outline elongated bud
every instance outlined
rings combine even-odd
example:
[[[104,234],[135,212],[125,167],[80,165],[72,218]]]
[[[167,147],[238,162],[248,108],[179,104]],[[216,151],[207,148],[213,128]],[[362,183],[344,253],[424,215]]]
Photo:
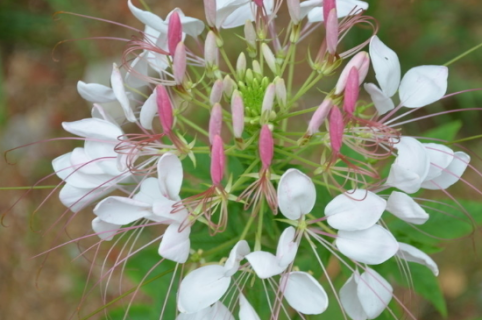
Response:
[[[179,42],[177,46],[174,54],[173,71],[175,81],[177,85],[181,85],[182,84],[185,77],[186,69],[186,50],[185,46],[183,42]]]
[[[341,148],[342,144],[344,130],[344,126],[343,119],[341,112],[338,107],[332,107],[329,118],[329,132],[331,148],[334,153],[338,154]]]
[[[212,181],[214,186],[219,186],[223,178],[225,167],[225,155],[224,151],[223,142],[220,136],[216,135],[213,139],[211,153],[211,161],[210,172]]]
[[[264,169],[268,169],[270,166],[273,158],[274,150],[274,142],[271,131],[268,125],[263,125],[260,133],[259,148],[259,152],[263,168]]]
[[[244,27],[244,31],[245,39],[247,43],[248,47],[248,53],[249,51],[251,57],[255,57],[256,55],[256,47],[257,49],[256,40],[257,38],[256,31],[251,20],[247,20]]]
[[[209,124],[209,140],[211,145],[213,144],[213,140],[216,135],[219,136],[221,135],[222,123],[222,108],[220,104],[216,103],[213,107],[211,111],[210,119]]]
[[[276,59],[273,53],[269,47],[266,43],[263,43],[261,46],[262,53],[268,66],[273,73],[274,75],[278,74],[276,62]]]
[[[287,103],[287,97],[286,86],[283,78],[277,77],[274,81],[276,88],[276,95],[277,103],[281,106],[279,107],[285,108]]]
[[[362,51],[357,54],[350,60],[341,73],[335,88],[335,94],[338,95],[342,93],[345,88],[350,71],[354,66],[358,71],[359,79],[358,83],[361,84],[365,79],[369,69],[370,62],[370,58],[367,52]]]
[[[236,139],[240,139],[244,130],[244,105],[243,100],[238,91],[234,90],[231,101],[232,124],[233,126],[233,133]]]
[[[170,55],[174,55],[178,43],[182,41],[182,26],[181,21],[179,15],[177,11],[174,11],[170,16],[169,20],[168,29],[168,46]]]
[[[208,68],[212,68],[214,66],[218,64],[218,48],[216,42],[216,36],[213,31],[209,31],[206,38],[205,43],[205,49],[204,56],[206,65]]]
[[[310,136],[318,132],[321,125],[324,122],[333,106],[333,101],[329,98],[325,98],[324,100],[314,113],[310,121],[308,126],[307,133]]]
[[[298,0],[287,0],[287,3],[288,9],[292,22],[294,25],[298,25],[301,19],[300,18],[301,14],[300,13],[300,1]]]
[[[239,78],[241,79],[243,78],[246,71],[247,63],[245,54],[242,52],[238,57],[236,65],[236,71]]]
[[[165,87],[159,84],[156,88],[158,113],[161,125],[164,133],[169,134],[171,133],[173,125],[173,109],[171,101],[168,93]]]
[[[352,67],[348,77],[344,95],[344,103],[343,108],[346,113],[353,115],[358,98],[359,94],[359,79],[358,68]]]
[[[224,93],[226,96],[226,97],[230,98],[234,90],[236,89],[236,85],[233,79],[228,75],[226,75],[223,80],[224,88]]]
[[[252,63],[252,71],[257,74],[260,75],[262,75],[261,67],[258,61],[257,60],[253,60]]]
[[[323,15],[325,27],[326,29],[329,13],[334,9],[336,9],[336,0],[323,0]]]
[[[272,110],[273,105],[275,96],[276,88],[274,84],[272,83],[270,84],[269,84],[265,92],[262,105],[262,113],[269,112]]]
[[[211,27],[215,27],[216,25],[216,0],[204,0],[204,9],[206,17],[206,21],[209,26]]]
[[[337,49],[339,31],[338,24],[338,20],[336,8],[333,8],[328,15],[328,19],[325,21],[326,29],[326,38],[327,50],[329,54],[334,55],[336,52],[336,47]]]
[[[210,101],[211,105],[213,105],[220,102],[223,94],[224,88],[224,84],[222,79],[217,79],[219,80],[216,80],[212,88],[212,90],[210,96]]]

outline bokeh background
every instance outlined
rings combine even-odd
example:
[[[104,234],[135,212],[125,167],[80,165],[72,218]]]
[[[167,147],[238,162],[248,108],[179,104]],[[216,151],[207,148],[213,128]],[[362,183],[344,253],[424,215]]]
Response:
[[[61,129],[61,122],[77,120],[90,115],[89,105],[76,93],[76,84],[78,80],[108,84],[112,61],[119,62],[125,43],[103,40],[90,40],[66,42],[56,46],[60,41],[97,36],[112,36],[130,39],[133,33],[122,27],[65,14],[53,14],[59,11],[67,11],[111,20],[141,28],[141,24],[130,13],[125,0],[0,0],[0,149],[2,153],[18,146],[33,144],[11,152],[0,163],[0,211],[5,214],[0,231],[0,319],[19,320],[27,319],[44,320],[77,318],[76,309],[82,296],[91,263],[88,259],[78,258],[80,248],[74,244],[54,250],[48,255],[33,257],[59,244],[89,232],[92,215],[87,210],[64,228],[65,220],[55,224],[66,209],[58,203],[56,191],[50,196],[51,189],[28,192],[14,188],[33,185],[51,173],[51,160],[81,143],[70,141],[48,141],[53,138],[67,136]],[[414,66],[428,64],[443,64],[482,42],[482,4],[480,0],[371,0],[368,13],[380,22],[379,37],[399,54],[403,72]],[[447,302],[450,319],[482,320],[482,229],[477,229],[471,236],[444,244],[445,249],[434,256],[441,269],[440,283]],[[449,92],[482,87],[482,48],[450,65]],[[408,132],[418,132],[430,129],[457,118],[464,122],[459,137],[482,135],[480,111],[435,118],[408,126]],[[203,19],[202,0],[144,0],[153,11],[163,17],[177,5],[188,15]],[[421,115],[448,109],[482,107],[482,92],[473,92],[459,95],[445,100],[427,110],[421,110]],[[431,305],[414,296],[412,303],[418,318],[428,320],[442,318]],[[103,304],[100,299],[90,298],[81,308],[84,315]],[[478,199],[478,194],[459,186],[452,193],[466,199]],[[463,145],[482,155],[482,144],[480,139],[475,139]],[[355,30],[345,43],[354,43],[356,37],[366,34],[365,30]],[[468,176],[477,188],[482,189],[481,178]],[[43,185],[55,185],[59,181],[54,177],[39,183]],[[315,103],[320,99],[315,95],[306,97],[306,104]],[[233,45],[233,51],[244,49],[242,45]],[[286,12],[280,12],[280,19],[288,19]],[[103,319],[104,315],[97,315],[92,319]],[[482,215],[480,209],[472,215]]]

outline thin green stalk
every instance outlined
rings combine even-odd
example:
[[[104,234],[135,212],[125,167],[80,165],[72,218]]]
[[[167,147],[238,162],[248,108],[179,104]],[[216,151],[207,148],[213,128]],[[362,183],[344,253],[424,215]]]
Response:
[[[275,152],[279,153],[291,158],[291,159],[295,159],[301,162],[314,167],[318,167],[320,166],[319,164],[308,160],[304,158],[298,156],[294,154],[283,150],[278,148],[275,148]]]
[[[307,113],[313,112],[319,107],[317,106],[315,107],[309,108],[283,115],[280,116],[276,119],[279,120],[284,120],[284,119],[296,116]]]
[[[221,47],[220,50],[222,56],[225,62],[233,76],[235,77],[236,81],[238,80],[237,77],[237,75],[223,47]]]
[[[469,54],[475,51],[480,48],[482,48],[482,43],[479,44],[461,54],[456,57],[448,62],[444,64],[444,66],[448,66],[453,63],[464,57]]]
[[[183,116],[179,114],[177,116],[179,120],[183,121],[186,124],[192,128],[196,130],[202,134],[206,136],[209,136],[208,132],[203,129],[196,124],[191,121],[187,119]]]
[[[243,240],[245,239],[250,228],[256,217],[256,214],[251,213],[250,217],[244,228],[244,229],[240,237],[239,236],[239,241]]]
[[[264,199],[260,200],[260,209],[258,215],[258,227],[255,238],[255,242],[254,251],[260,251],[261,249],[261,242],[263,227],[264,206]]]

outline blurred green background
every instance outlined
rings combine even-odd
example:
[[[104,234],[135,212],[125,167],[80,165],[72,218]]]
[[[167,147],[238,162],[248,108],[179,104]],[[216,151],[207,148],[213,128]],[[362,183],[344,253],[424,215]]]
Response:
[[[55,47],[58,41],[97,36],[112,36],[130,39],[132,31],[114,25],[63,14],[53,16],[56,11],[67,11],[104,18],[141,28],[141,24],[130,13],[125,0],[1,0],[0,6],[0,149],[4,151],[40,140],[66,136],[61,129],[61,122],[76,120],[90,115],[89,105],[76,93],[76,84],[78,80],[108,84],[112,61],[119,62],[125,43],[105,40],[91,40],[67,42]],[[56,192],[50,197],[50,190],[37,190],[27,194],[20,190],[0,190],[0,210],[7,213],[0,231],[0,319],[63,319],[76,318],[76,309],[82,295],[91,264],[88,259],[76,259],[80,249],[74,244],[55,250],[47,256],[31,259],[36,255],[58,244],[90,232],[91,213],[86,212],[64,228],[65,220],[49,230],[66,209],[58,203]],[[367,14],[375,17],[380,23],[379,38],[399,54],[403,72],[414,66],[428,64],[442,64],[482,42],[482,4],[480,0],[372,0]],[[444,251],[434,256],[441,268],[440,283],[447,302],[449,319],[482,319],[482,238],[478,229],[471,237],[447,243]],[[5,160],[0,163],[0,188],[30,186],[51,173],[50,161],[80,144],[70,141],[48,141],[16,150],[8,154],[9,165]],[[449,66],[449,92],[482,87],[482,50],[478,50]],[[464,137],[482,134],[480,110],[429,119],[405,127],[408,133],[422,132],[457,119],[464,123],[458,137]],[[203,19],[202,0],[145,0],[153,11],[163,17],[177,5],[188,15]],[[449,109],[482,107],[482,92],[471,92],[449,98],[416,114],[423,115]],[[442,319],[430,304],[414,296],[410,307],[419,319]],[[102,299],[91,297],[81,308],[84,315],[103,304]],[[480,196],[458,185],[452,193],[463,198],[477,200]],[[482,151],[480,138],[464,145],[480,155]],[[366,30],[354,30],[344,43],[356,43],[357,36],[366,35]],[[473,175],[466,178],[482,190],[481,179]],[[110,297],[118,296],[118,288],[114,288],[106,294]],[[59,181],[54,178],[40,184],[55,184]],[[286,12],[280,12],[280,19],[287,19]],[[37,207],[44,199],[48,199],[37,212]],[[102,313],[92,319],[104,319]],[[480,159],[475,159],[474,164],[480,166]],[[307,102],[317,97],[306,97]],[[482,210],[472,214],[482,214]]]

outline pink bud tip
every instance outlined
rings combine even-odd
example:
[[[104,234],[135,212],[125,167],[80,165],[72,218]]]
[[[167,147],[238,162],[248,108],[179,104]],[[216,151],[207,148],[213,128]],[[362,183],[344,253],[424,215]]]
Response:
[[[213,85],[210,96],[210,101],[211,105],[213,105],[220,102],[224,91],[224,84],[222,79],[217,79]]]
[[[262,129],[261,130],[259,144],[259,152],[261,160],[263,167],[263,169],[268,169],[271,164],[273,158],[274,150],[274,141],[272,135],[272,133],[268,126],[269,125],[263,125]]]
[[[213,144],[213,140],[215,136],[220,136],[222,127],[222,109],[220,103],[215,103],[211,111],[211,114],[209,124],[209,138],[211,145]]]
[[[323,3],[323,16],[325,25],[325,27],[328,20],[328,17],[330,13],[333,9],[336,9],[336,0],[324,0]]]
[[[326,21],[325,20],[326,31],[326,35],[327,51],[333,56],[336,52],[336,48],[337,48],[339,32],[338,25],[338,20],[336,8],[335,8],[330,11],[330,12]]]
[[[211,166],[210,168],[211,178],[214,186],[219,186],[222,180],[224,174],[225,166],[225,156],[224,151],[223,142],[220,136],[216,135],[213,139],[211,154]]]
[[[236,139],[237,138],[241,138],[244,128],[244,123],[245,119],[244,114],[244,105],[242,97],[241,97],[237,91],[235,91],[232,96],[231,105],[232,120],[233,128],[233,133]]]
[[[168,134],[171,132],[173,125],[173,110],[171,101],[168,93],[164,86],[158,85],[156,88],[158,113],[161,125],[163,129],[164,133]]]
[[[368,53],[362,51],[355,55],[348,63],[343,70],[336,85],[335,94],[338,95],[344,90],[346,86],[349,73],[353,67],[357,68],[359,77],[358,83],[360,84],[364,81],[368,71],[370,63],[370,59]]]
[[[344,130],[344,126],[343,119],[341,112],[338,107],[333,107],[330,113],[329,122],[329,131],[331,147],[334,153],[338,154],[341,148],[342,144]]]
[[[179,42],[176,47],[174,55],[173,70],[174,78],[177,85],[181,85],[183,81],[185,76],[187,63],[186,58],[186,50],[185,46],[183,42]]]
[[[254,2],[255,2],[257,6],[262,7],[263,5],[264,0],[254,0]]]
[[[172,11],[174,12],[170,15],[168,27],[168,46],[170,55],[174,55],[178,43],[182,41],[182,26],[181,22],[180,17],[177,11]]]
[[[349,73],[345,90],[344,99],[344,104],[343,108],[345,112],[351,115],[353,114],[359,94],[359,73],[357,67],[352,67]]]
[[[319,128],[323,122],[324,122],[332,108],[333,104],[332,100],[328,98],[326,98],[317,109],[313,115],[309,123],[307,132],[310,136],[318,132]]]

